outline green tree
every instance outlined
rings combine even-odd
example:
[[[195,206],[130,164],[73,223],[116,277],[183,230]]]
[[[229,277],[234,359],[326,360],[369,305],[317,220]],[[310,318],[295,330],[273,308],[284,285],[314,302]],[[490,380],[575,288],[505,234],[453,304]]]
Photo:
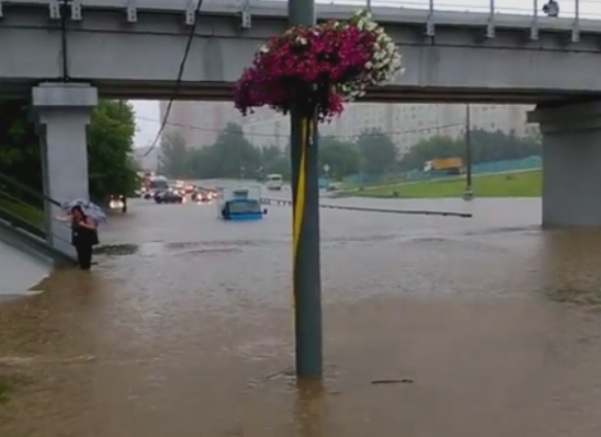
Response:
[[[319,142],[319,163],[320,169],[324,169],[325,165],[329,166],[328,176],[338,180],[346,176],[358,173],[360,170],[360,155],[355,144],[338,140],[332,137],[322,137]]]
[[[214,145],[208,149],[209,159],[213,164],[218,177],[234,178],[241,177],[252,177],[261,166],[261,151],[257,148],[244,137],[242,129],[239,125],[230,122],[219,135]]]
[[[471,134],[473,153],[473,163],[490,162],[505,160],[519,159],[535,155],[540,155],[542,151],[541,141],[534,137],[528,137],[524,138],[518,137],[514,133],[506,134],[501,131],[491,132],[480,130],[473,130]]]
[[[266,174],[275,173],[282,174],[285,180],[290,178],[290,168],[289,155],[276,145],[268,145],[261,147],[256,147],[245,138],[241,127],[236,124],[228,124],[219,135],[214,145],[196,150],[188,150],[185,155],[188,163],[189,175],[198,179],[215,178],[263,178]]]
[[[171,130],[164,133],[161,140],[161,147],[159,172],[173,178],[183,178],[189,176],[190,162],[189,164],[190,154],[183,136],[179,130]]]
[[[0,102],[0,173],[15,177],[32,188],[42,191],[42,179],[41,154],[38,137],[33,124],[29,119],[30,107],[26,101],[16,100],[5,100]]]
[[[397,149],[391,138],[378,129],[372,129],[363,132],[359,137],[357,141],[357,146],[361,161],[361,170],[367,174],[376,175],[380,175],[395,168],[397,163],[398,153]]]
[[[88,160],[90,184],[90,196],[99,201],[103,201],[111,194],[122,193],[131,194],[135,189],[138,179],[131,155],[133,148],[133,141],[135,133],[135,121],[133,107],[129,103],[121,101],[104,100],[99,102],[92,114],[88,134]]]
[[[497,161],[518,159],[540,155],[542,151],[540,137],[530,136],[525,138],[517,137],[514,133],[506,134],[500,131],[492,132],[481,130],[471,130],[472,160],[474,164]],[[419,169],[423,168],[425,162],[433,159],[454,156],[464,157],[466,152],[466,145],[464,136],[456,139],[443,136],[436,136],[421,141],[414,145],[400,160],[400,168],[404,170]]]
[[[88,132],[88,142],[87,146],[90,180],[90,194],[93,199],[104,200],[108,194],[130,192],[135,188],[137,176],[132,164],[131,157],[135,127],[133,108],[128,103],[115,101],[101,101],[93,112]],[[40,143],[33,123],[29,121],[30,107],[27,102],[14,100],[0,102],[0,171],[39,191],[42,191],[42,172]]]

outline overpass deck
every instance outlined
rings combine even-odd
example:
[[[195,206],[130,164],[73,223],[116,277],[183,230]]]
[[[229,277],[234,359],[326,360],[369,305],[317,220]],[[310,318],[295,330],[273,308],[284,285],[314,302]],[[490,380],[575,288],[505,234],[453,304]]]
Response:
[[[376,102],[489,102],[530,103],[560,99],[579,100],[601,98],[601,81],[596,73],[601,67],[599,40],[601,33],[601,21],[575,14],[571,17],[555,18],[499,11],[495,8],[484,12],[441,11],[434,8],[416,9],[393,7],[399,3],[372,1],[374,18],[385,25],[400,47],[407,67],[406,74],[390,86],[370,90],[365,100]],[[266,37],[280,32],[287,26],[287,6],[284,1],[252,0],[205,0],[198,18],[185,13],[194,10],[196,0],[74,0],[65,26],[70,80],[88,82],[97,86],[102,96],[120,98],[155,99],[171,97],[190,24],[198,22],[192,53],[185,70],[179,98],[193,100],[230,100],[233,83],[250,60],[255,49]],[[0,23],[0,46],[8,48],[8,57],[13,62],[0,64],[0,95],[28,96],[32,86],[42,81],[57,80],[62,76],[62,21],[54,8],[60,3],[56,0],[0,0],[2,19]],[[346,18],[357,8],[356,4],[318,4],[318,19]]]

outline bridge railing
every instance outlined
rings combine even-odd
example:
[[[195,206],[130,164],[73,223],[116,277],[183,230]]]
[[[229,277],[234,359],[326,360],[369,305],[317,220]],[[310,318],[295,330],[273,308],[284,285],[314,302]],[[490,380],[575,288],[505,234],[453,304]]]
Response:
[[[382,7],[415,10],[426,10],[433,14],[440,12],[464,12],[488,14],[492,17],[500,14],[530,16],[535,18],[547,16],[542,9],[549,0],[316,0],[316,4],[331,5],[342,5],[355,6],[359,8],[375,8]],[[93,6],[134,8],[145,9],[194,10],[197,0],[134,0],[70,0],[69,4],[77,4],[84,8]],[[559,17],[577,20],[601,20],[601,0],[556,0],[559,5]],[[204,0],[203,7],[210,8],[220,3],[231,5],[237,5],[241,9],[254,3],[269,2],[280,2],[284,3],[288,0]],[[0,0],[0,4],[46,4],[50,7],[59,5],[63,0]]]
[[[446,12],[467,13],[476,13],[488,16],[487,23],[486,36],[490,38],[495,37],[495,21],[498,16],[514,16],[531,17],[530,39],[537,40],[539,36],[539,21],[545,20],[548,25],[550,20],[560,18],[564,20],[571,20],[571,42],[580,42],[580,21],[601,21],[601,0],[555,0],[559,6],[559,14],[554,17],[547,15],[543,9],[549,0],[409,0],[316,0],[317,4],[332,5],[346,5],[369,9],[380,8],[392,8],[412,10],[422,10],[427,11],[426,34],[434,37],[436,18],[437,14]],[[243,3],[253,2],[253,0],[238,0]]]
[[[317,4],[344,5],[349,5],[368,8],[387,7],[391,8],[418,9],[429,10],[433,12],[466,12],[490,14],[507,14],[537,16],[547,16],[542,10],[548,0],[528,0],[524,1],[518,0],[317,0]],[[601,19],[601,0],[557,0],[560,10],[558,15],[562,18]]]

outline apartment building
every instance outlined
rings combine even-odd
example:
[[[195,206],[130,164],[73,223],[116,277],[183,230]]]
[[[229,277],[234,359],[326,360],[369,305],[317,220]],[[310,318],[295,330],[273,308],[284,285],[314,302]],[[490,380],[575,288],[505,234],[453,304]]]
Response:
[[[320,134],[327,136],[334,136],[344,139],[352,140],[366,130],[378,129],[388,134],[397,146],[401,154],[421,140],[438,135],[457,137],[464,134],[468,104],[377,104],[356,103],[347,105],[343,114],[329,123],[320,124]],[[283,148],[289,143],[290,125],[289,116],[284,116],[269,109],[260,109],[246,117],[241,116],[231,102],[174,102],[169,118],[166,130],[177,129],[182,133],[188,146],[198,148],[213,144],[228,122],[241,125],[246,137],[257,146],[276,145]],[[492,131],[499,130],[508,134],[512,132],[518,136],[528,136],[534,127],[526,123],[526,114],[532,106],[524,105],[469,104],[471,128]],[[163,117],[166,110],[166,102],[161,102],[161,113]]]
[[[399,148],[400,153],[404,153],[413,145],[422,140],[438,135],[457,137],[464,134],[468,106],[463,104],[369,104],[357,103],[348,105],[341,117],[320,125],[320,133],[325,136],[330,135],[345,139],[352,140],[366,130],[378,129],[388,134]],[[508,134],[512,132],[518,136],[528,136],[533,128],[526,123],[526,114],[532,106],[519,105],[470,104],[469,109],[472,129],[481,129],[491,131],[499,130]],[[263,111],[248,118],[242,126],[247,138],[257,145],[274,144],[283,147],[287,146],[290,127],[289,117],[280,115],[272,111]]]

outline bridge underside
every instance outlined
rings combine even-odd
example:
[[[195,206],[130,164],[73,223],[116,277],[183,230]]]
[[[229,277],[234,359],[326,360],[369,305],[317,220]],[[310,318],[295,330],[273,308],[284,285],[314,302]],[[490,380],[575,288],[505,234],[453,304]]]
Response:
[[[566,103],[601,100],[601,90],[594,92],[565,91],[560,94],[546,90],[529,89],[501,90],[490,89],[460,88],[451,89],[447,88],[404,86],[394,85],[370,89],[361,102],[378,103],[477,103],[522,104]],[[174,94],[174,81],[121,81],[93,80],[89,82],[96,87],[100,96],[104,98],[150,100],[169,100]],[[176,100],[201,101],[232,101],[234,83],[228,82],[200,81],[183,83],[176,96]],[[32,88],[40,83],[38,81],[0,81],[0,99],[8,99],[15,98],[30,99]]]
[[[584,27],[580,38],[571,43],[562,25],[572,25],[570,20],[560,19],[543,25],[538,40],[528,38],[530,23],[515,17],[498,22],[494,38],[484,38],[483,17],[471,17],[464,14],[438,15],[435,36],[426,36],[422,19],[410,11],[381,8],[373,11],[400,48],[406,70],[391,86],[370,90],[364,101],[373,102],[450,102],[533,103],[556,101],[575,101],[601,97],[598,72],[601,68],[599,45],[600,29]],[[172,96],[190,30],[183,22],[183,13],[140,10],[135,20],[127,22],[123,10],[86,7],[79,21],[68,19],[63,33],[60,20],[49,19],[47,7],[8,4],[0,21],[0,45],[8,62],[0,62],[0,96],[30,98],[31,88],[45,81],[56,81],[63,75],[93,85],[102,97],[137,99],[166,99]],[[253,54],[268,37],[282,32],[287,26],[286,2],[261,2],[268,5],[254,11],[251,27],[241,28],[235,0],[207,1],[197,20],[195,37],[190,47],[178,98],[182,100],[231,100],[233,83],[252,61]],[[334,13],[347,17],[351,10],[326,12],[325,6],[320,9],[323,18],[332,18]]]

